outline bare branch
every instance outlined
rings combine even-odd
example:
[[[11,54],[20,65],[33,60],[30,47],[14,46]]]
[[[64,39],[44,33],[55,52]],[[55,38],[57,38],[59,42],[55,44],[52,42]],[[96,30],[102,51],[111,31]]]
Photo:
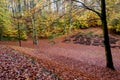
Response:
[[[97,11],[87,6],[82,2],[77,0],[71,0],[76,2],[79,3],[83,4],[81,5],[83,6],[79,6],[77,7],[81,7],[91,11],[95,13],[100,17],[101,17],[101,13],[100,13]]]

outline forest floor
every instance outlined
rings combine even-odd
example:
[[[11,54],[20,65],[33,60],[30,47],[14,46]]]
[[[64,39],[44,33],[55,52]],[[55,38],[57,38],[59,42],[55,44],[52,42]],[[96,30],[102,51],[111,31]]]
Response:
[[[101,29],[90,29],[76,34],[74,33],[76,35],[71,36],[71,41],[66,39],[63,37],[59,37],[55,39],[54,38],[54,42],[47,39],[40,39],[38,45],[33,45],[32,40],[24,41],[22,41],[22,47],[20,47],[18,46],[18,42],[11,42],[13,41],[7,42],[4,41],[0,42],[0,63],[2,66],[0,69],[4,69],[0,71],[1,74],[2,72],[6,73],[8,72],[3,72],[9,67],[5,67],[6,63],[7,65],[6,61],[11,61],[13,65],[11,66],[13,67],[16,65],[18,65],[17,69],[16,66],[14,70],[18,69],[18,71],[21,71],[21,66],[24,65],[24,66],[28,64],[29,66],[28,65],[25,69],[29,70],[18,76],[17,77],[23,76],[23,80],[26,78],[26,80],[60,80],[58,79],[65,80],[120,80],[120,37],[118,36],[116,36],[110,35],[110,39],[111,47],[113,58],[114,65],[116,70],[114,71],[109,69],[105,67],[106,65],[106,60],[103,42],[102,34]],[[13,56],[11,59],[15,57],[15,61],[18,60],[18,62],[14,62],[14,60],[9,60],[9,59],[9,55],[2,55],[6,53],[5,52],[8,54],[10,53],[11,56]],[[1,76],[6,76],[9,74],[7,74],[0,75],[0,80],[1,79],[4,80],[4,78],[1,78]],[[44,73],[39,73],[40,70],[40,72],[44,71],[43,68],[48,71]],[[22,52],[23,53],[28,57],[20,57],[18,56],[23,56]],[[30,72],[28,71],[32,69],[33,72]],[[22,75],[27,74],[27,76],[27,77]],[[16,51],[19,54],[15,54]],[[6,56],[8,59],[8,60],[5,59]],[[29,73],[33,73],[35,74],[28,74]],[[5,78],[6,80],[10,78]],[[82,34],[85,32],[85,35]],[[32,65],[35,64],[35,67]],[[96,34],[100,34],[100,36],[98,35]],[[53,79],[53,75],[54,73],[54,77]],[[5,61],[4,62],[4,63],[1,62]],[[42,75],[41,76],[41,77],[38,76]],[[20,62],[19,64],[17,63]],[[30,76],[33,75],[35,76]],[[29,54],[29,58],[28,56]]]

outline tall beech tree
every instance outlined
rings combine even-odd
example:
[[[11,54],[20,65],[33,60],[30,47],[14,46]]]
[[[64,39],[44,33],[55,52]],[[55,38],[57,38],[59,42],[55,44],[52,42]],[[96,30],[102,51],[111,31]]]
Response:
[[[112,56],[111,52],[109,39],[108,30],[106,16],[106,1],[104,0],[98,0],[101,1],[101,6],[100,4],[101,10],[101,12],[99,12],[92,7],[90,7],[86,5],[85,4],[84,2],[77,0],[72,0],[74,1],[82,4],[83,5],[79,7],[82,7],[95,13],[100,17],[102,24],[104,39],[105,50],[106,58],[106,67],[111,69],[114,70],[115,70],[113,63]],[[92,2],[92,4],[93,4],[93,3]]]
[[[109,68],[113,69],[114,70],[115,69],[113,65],[112,55],[111,52],[109,40],[108,31],[106,17],[106,5],[105,0],[101,0],[101,18],[103,30],[104,38],[105,49],[106,57],[107,65],[105,65]]]

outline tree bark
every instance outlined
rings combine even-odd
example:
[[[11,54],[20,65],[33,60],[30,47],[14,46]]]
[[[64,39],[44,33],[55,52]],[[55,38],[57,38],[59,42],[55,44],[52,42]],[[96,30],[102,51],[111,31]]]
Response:
[[[20,27],[20,23],[18,21],[18,38],[20,48],[21,46],[21,36],[20,31],[21,33]]]
[[[106,7],[105,0],[101,0],[101,10],[102,8],[101,14],[101,18],[103,30],[104,38],[105,51],[106,57],[106,67],[107,67],[114,70],[115,69],[113,63],[111,51],[110,46],[109,38],[107,25],[106,16]]]
[[[37,32],[35,24],[35,10],[32,16],[32,21],[33,33],[33,44],[37,45],[38,43]],[[35,4],[34,0],[33,1],[32,7],[36,6],[35,5]]]
[[[3,33],[2,27],[0,27],[0,41],[2,41],[2,31]]]
[[[69,4],[70,4],[69,17],[69,25],[70,23],[69,32],[70,36],[71,36],[72,30],[72,7],[73,3],[72,0],[70,0]]]
[[[19,4],[18,2],[18,8],[19,12],[18,15],[19,13],[18,18],[19,16],[18,21],[18,38],[20,48],[21,46],[21,34],[20,31],[21,33],[20,26],[20,21],[19,23],[20,19],[21,7],[20,3],[21,5],[20,0],[18,0]]]
[[[33,33],[33,44],[36,44],[37,46],[38,42],[37,35],[37,31],[35,25],[34,13],[32,17],[32,21]]]

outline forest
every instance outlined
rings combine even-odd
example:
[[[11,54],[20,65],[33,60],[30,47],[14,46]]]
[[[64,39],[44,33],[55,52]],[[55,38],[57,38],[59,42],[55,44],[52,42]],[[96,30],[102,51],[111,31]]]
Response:
[[[15,40],[19,39],[22,40],[26,40],[29,38],[35,38],[33,39],[42,38],[55,37],[61,35],[67,34],[71,34],[72,32],[81,28],[98,27],[102,26],[101,25],[100,17],[95,13],[98,12],[100,13],[101,9],[101,4],[99,0],[94,0],[86,1],[88,0],[83,0],[81,4],[78,0],[78,2],[74,0],[73,1],[61,0],[1,0],[0,5],[0,20],[1,24],[0,29],[0,40],[5,40],[3,39],[11,40]],[[108,28],[110,29],[114,32],[119,34],[120,33],[119,22],[120,15],[119,8],[119,1],[117,0],[112,0],[114,1],[109,0],[105,3],[107,3],[107,14]],[[84,7],[82,4],[83,2],[85,5]],[[89,8],[88,10],[86,6],[90,7]]]
[[[0,66],[1,64],[0,71],[0,80],[40,80],[101,80],[119,80],[120,78],[120,38],[120,0],[0,0]]]

